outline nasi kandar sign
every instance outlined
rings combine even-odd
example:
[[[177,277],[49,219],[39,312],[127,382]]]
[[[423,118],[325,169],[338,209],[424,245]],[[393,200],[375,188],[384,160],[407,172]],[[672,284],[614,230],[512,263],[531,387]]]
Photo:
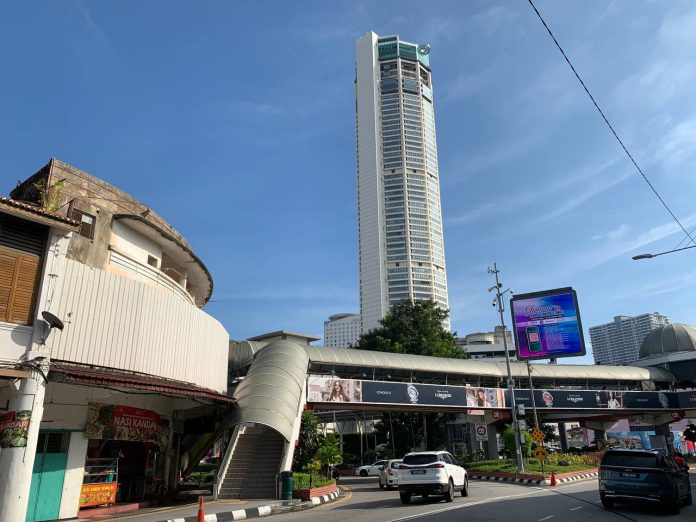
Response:
[[[27,435],[32,412],[29,410],[24,410],[20,411],[10,411],[0,416],[0,448],[21,447],[26,447],[27,443]]]
[[[163,419],[156,412],[144,409],[120,405],[96,403],[88,403],[88,416],[85,436],[90,439],[125,440],[129,441],[150,442],[163,446],[168,446],[169,422]]]

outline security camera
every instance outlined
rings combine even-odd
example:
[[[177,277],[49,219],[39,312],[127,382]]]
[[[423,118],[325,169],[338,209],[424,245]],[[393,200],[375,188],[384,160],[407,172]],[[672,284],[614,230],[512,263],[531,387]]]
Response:
[[[514,291],[511,287],[509,290],[510,294],[514,294]]]

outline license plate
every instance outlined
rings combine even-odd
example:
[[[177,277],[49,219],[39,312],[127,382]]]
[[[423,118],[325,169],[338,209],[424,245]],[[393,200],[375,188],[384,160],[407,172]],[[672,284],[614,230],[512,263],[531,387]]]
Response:
[[[410,474],[424,474],[427,472],[424,470],[411,470]]]
[[[621,477],[626,478],[638,478],[638,473],[621,473]]]

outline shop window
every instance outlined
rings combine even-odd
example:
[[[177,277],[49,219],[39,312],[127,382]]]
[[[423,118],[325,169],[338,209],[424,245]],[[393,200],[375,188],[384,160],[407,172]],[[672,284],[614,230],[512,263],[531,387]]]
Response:
[[[96,222],[96,217],[92,215],[82,211],[78,209],[73,209],[72,214],[72,218],[80,223],[80,228],[79,233],[80,235],[89,239],[94,239],[94,230]]]

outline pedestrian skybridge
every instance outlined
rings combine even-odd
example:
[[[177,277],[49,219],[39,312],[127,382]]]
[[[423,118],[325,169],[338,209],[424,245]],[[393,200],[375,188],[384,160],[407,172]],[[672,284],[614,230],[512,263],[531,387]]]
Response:
[[[290,469],[295,445],[299,436],[301,412],[304,408],[340,411],[353,416],[355,411],[426,411],[457,412],[481,416],[490,424],[506,419],[511,403],[510,389],[506,389],[507,369],[505,362],[451,359],[412,355],[308,346],[285,339],[267,343],[243,341],[230,350],[229,368],[234,380],[232,388],[237,407],[217,430],[235,429],[218,474],[216,495],[233,491],[233,484],[250,482],[258,472],[242,477],[234,475],[247,448],[247,440],[261,440],[257,432],[268,438],[265,444],[279,455],[267,463],[269,476]],[[602,429],[602,420],[644,414],[659,416],[662,420],[679,417],[689,410],[696,416],[696,391],[672,391],[676,378],[663,368],[646,367],[551,364],[526,364],[512,361],[511,372],[515,382],[516,402],[532,408],[532,387],[537,408],[546,419],[566,417],[596,419]],[[488,441],[495,447],[495,433],[492,429]],[[278,440],[271,441],[271,431]]]
[[[423,409],[443,411],[498,410],[510,407],[510,395],[506,389],[507,371],[505,362],[445,358],[300,345],[287,339],[264,344],[245,340],[231,353],[230,366],[241,382],[233,393],[238,402],[236,423],[260,423],[275,429],[291,443],[293,425],[297,428],[296,413],[307,403],[314,409],[408,410]],[[511,362],[511,372],[515,381],[517,402],[532,407],[530,388],[534,388],[536,405],[549,411],[578,410],[696,410],[696,392],[669,392],[676,379],[665,369],[622,366],[547,364],[531,364],[531,387],[529,369],[526,363]],[[304,371],[306,382],[298,383],[298,377]]]

